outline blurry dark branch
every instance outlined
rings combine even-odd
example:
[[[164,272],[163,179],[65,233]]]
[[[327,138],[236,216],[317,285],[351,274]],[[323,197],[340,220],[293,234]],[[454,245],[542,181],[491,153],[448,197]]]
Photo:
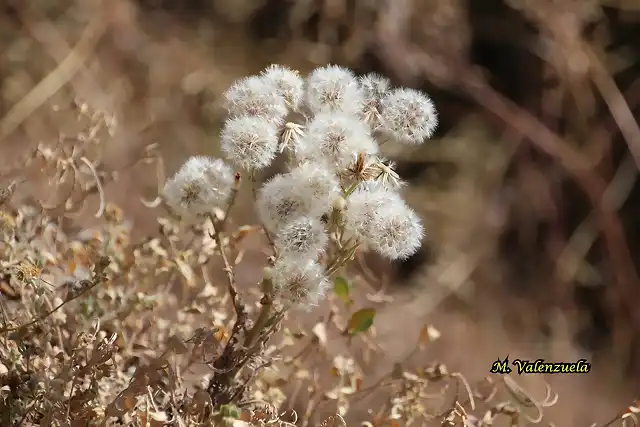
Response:
[[[512,127],[528,139],[539,150],[557,160],[574,179],[588,198],[594,209],[594,216],[603,235],[612,269],[621,292],[612,292],[615,306],[624,308],[624,312],[618,313],[620,326],[626,324],[625,317],[629,317],[634,328],[640,328],[640,313],[633,306],[635,287],[638,283],[638,276],[625,237],[623,228],[616,214],[617,208],[607,195],[607,185],[594,171],[588,160],[530,114],[499,94],[472,73],[467,73],[460,81],[465,92],[480,105],[503,120],[506,126]],[[621,343],[622,338],[621,333],[616,340],[624,350],[629,346]]]
[[[609,108],[611,114],[618,126],[620,131],[627,143],[630,152],[634,159],[637,168],[640,169],[640,128],[624,96],[620,91],[613,78],[595,52],[587,46],[585,46],[590,60],[592,79]]]

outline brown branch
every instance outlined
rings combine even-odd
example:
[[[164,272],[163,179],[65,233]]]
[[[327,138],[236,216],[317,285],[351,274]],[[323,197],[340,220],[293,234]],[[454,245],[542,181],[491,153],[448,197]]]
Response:
[[[475,74],[466,72],[460,81],[464,91],[474,100],[501,119],[505,124],[524,136],[538,149],[556,160],[573,178],[588,198],[594,209],[594,218],[598,224],[603,235],[614,274],[623,292],[611,296],[616,306],[625,308],[626,313],[621,313],[631,318],[632,324],[640,327],[640,313],[633,306],[635,290],[633,288],[638,282],[638,276],[624,235],[624,231],[616,215],[616,207],[609,198],[605,197],[607,186],[603,179],[593,171],[592,165],[566,142],[533,116],[499,94]],[[619,319],[621,324],[626,323],[624,319]],[[619,333],[617,342],[622,339]]]

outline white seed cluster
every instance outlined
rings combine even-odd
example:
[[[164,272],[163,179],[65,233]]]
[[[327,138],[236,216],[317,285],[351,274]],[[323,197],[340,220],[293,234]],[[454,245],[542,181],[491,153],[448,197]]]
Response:
[[[279,296],[307,307],[321,299],[327,288],[326,267],[321,263],[332,241],[342,246],[342,239],[367,247],[390,259],[408,258],[420,247],[424,229],[416,213],[406,205],[399,192],[402,184],[391,163],[379,157],[379,140],[418,145],[431,137],[437,126],[437,115],[431,99],[420,91],[406,88],[394,88],[387,78],[374,74],[359,77],[346,68],[333,65],[317,68],[304,79],[298,72],[279,65],[272,65],[259,74],[239,80],[224,93],[224,105],[230,115],[220,134],[221,148],[226,160],[240,170],[252,174],[271,165],[277,156],[284,152],[289,162],[289,172],[276,175],[257,191],[256,208],[260,220],[273,237],[278,259],[271,270],[271,277]],[[234,180],[232,170],[221,160],[195,157],[187,161],[165,188],[166,202],[183,216],[201,215],[228,202]]]
[[[178,214],[187,220],[191,220],[199,216],[209,213],[215,208],[222,208],[227,204],[233,187],[234,179],[233,170],[226,164],[222,160],[204,156],[196,156],[188,159],[171,179],[165,184],[163,193],[166,203]]]

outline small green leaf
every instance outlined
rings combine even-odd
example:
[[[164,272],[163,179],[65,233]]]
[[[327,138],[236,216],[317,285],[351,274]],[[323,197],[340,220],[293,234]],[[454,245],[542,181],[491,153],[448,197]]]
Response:
[[[239,408],[234,405],[230,404],[226,404],[228,405],[221,405],[219,411],[222,416],[226,418],[229,418],[236,419],[240,418],[240,412]]]
[[[337,297],[340,298],[343,302],[348,303],[350,299],[349,297],[350,293],[350,285],[344,277],[339,276],[334,279],[334,291]]]
[[[368,308],[364,308],[353,313],[351,317],[348,322],[347,328],[347,332],[352,335],[359,333],[364,332],[370,328],[373,324],[376,313],[375,309]]]

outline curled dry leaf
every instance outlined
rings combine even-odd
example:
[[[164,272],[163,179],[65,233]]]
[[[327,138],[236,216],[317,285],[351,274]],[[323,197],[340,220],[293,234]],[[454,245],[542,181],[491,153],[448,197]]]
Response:
[[[325,347],[327,343],[327,333],[325,324],[323,322],[319,322],[313,327],[312,331],[320,344]]]

